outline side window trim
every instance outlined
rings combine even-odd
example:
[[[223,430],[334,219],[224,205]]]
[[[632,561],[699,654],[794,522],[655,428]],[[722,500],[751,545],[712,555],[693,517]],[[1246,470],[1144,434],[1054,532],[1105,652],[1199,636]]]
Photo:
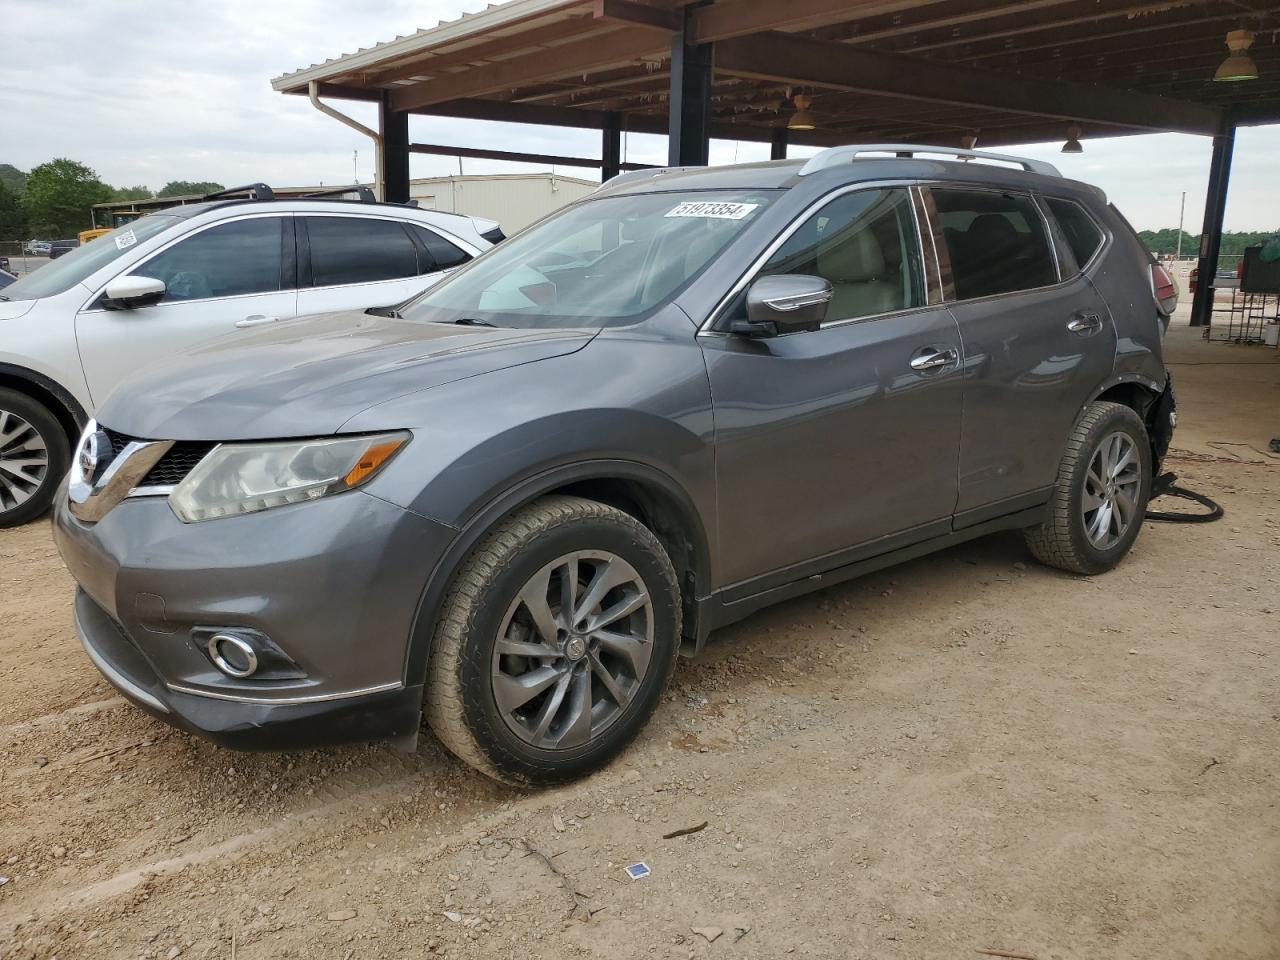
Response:
[[[725,334],[718,327],[726,311],[753,280],[776,252],[815,214],[828,204],[843,196],[860,191],[901,189],[910,193],[915,184],[911,181],[896,180],[890,181],[860,182],[835,189],[814,201],[787,224],[739,277],[715,306],[704,323],[699,327],[698,334],[719,335]],[[869,321],[903,313],[921,311],[936,306],[929,294],[926,270],[925,272],[926,301],[923,305],[872,315],[824,322],[821,329]],[[915,224],[916,243],[923,268],[925,253],[922,233],[918,220]],[[913,220],[917,217],[913,200],[912,204]]]
[[[930,221],[930,230],[938,253],[945,293],[944,303],[971,302],[1024,294],[1057,287],[1073,278],[1064,275],[1056,242],[1056,231],[1053,222],[1048,218],[1037,193],[1031,190],[962,181],[932,181],[920,184]],[[949,189],[971,192],[983,192],[1020,197],[1028,201],[1038,214],[1045,232],[1056,279],[1052,284],[1002,292],[981,297],[962,299],[957,296],[954,274],[950,262],[949,248],[946,243],[933,191]]]
[[[105,310],[100,304],[107,285],[116,278],[132,274],[175,246],[208,230],[229,224],[254,219],[276,218],[285,221],[293,221],[293,213],[276,211],[264,211],[221,218],[202,225],[172,238],[161,247],[150,252],[144,257],[130,263],[117,273],[102,283],[77,313],[85,313]],[[228,295],[177,301],[162,301],[152,306],[158,308],[182,304],[202,303],[247,297],[271,296],[292,289],[282,286],[281,290]],[[281,227],[282,234],[289,234],[288,223],[282,222]]]

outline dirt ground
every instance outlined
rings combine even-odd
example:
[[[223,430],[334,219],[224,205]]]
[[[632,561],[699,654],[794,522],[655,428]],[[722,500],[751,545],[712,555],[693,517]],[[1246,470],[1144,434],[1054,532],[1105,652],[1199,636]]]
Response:
[[[783,605],[716,635],[706,656],[683,663],[668,697],[642,737],[611,768],[574,786],[543,792],[513,792],[470,772],[425,736],[415,756],[372,745],[289,755],[233,754],[166,728],[116,697],[80,651],[69,624],[71,587],[44,522],[0,534],[0,877],[0,957],[81,958],[769,958],[1241,958],[1280,958],[1280,683],[1280,461],[1264,451],[1280,427],[1280,357],[1273,349],[1202,344],[1191,329],[1174,329],[1169,344],[1183,415],[1169,467],[1226,506],[1227,519],[1209,526],[1150,524],[1117,572],[1081,579],[1035,566],[1015,535],[993,537]],[[642,860],[653,873],[632,881],[623,868]]]

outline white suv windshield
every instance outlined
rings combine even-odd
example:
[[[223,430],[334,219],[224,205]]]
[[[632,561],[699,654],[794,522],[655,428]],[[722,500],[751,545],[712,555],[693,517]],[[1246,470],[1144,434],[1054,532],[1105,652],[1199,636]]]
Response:
[[[84,244],[61,257],[41,267],[5,288],[0,294],[0,298],[14,301],[38,299],[63,293],[101,268],[176,222],[179,218],[173,215],[149,215]]]
[[[599,326],[629,320],[665,302],[697,274],[772,200],[771,191],[698,191],[605,197],[579,203],[494,248],[402,309],[405,318],[449,322],[476,322],[501,326]]]

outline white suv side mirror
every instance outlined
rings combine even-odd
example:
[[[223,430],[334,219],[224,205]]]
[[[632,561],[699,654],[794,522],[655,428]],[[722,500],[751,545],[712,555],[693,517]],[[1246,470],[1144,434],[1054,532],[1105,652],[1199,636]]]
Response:
[[[127,275],[114,278],[106,286],[104,291],[105,305],[108,309],[130,309],[157,302],[166,293],[166,284],[161,280],[145,276]]]

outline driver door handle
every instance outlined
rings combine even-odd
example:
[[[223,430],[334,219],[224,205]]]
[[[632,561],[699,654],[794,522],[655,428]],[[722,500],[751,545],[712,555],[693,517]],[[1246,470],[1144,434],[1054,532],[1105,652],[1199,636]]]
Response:
[[[913,370],[920,372],[926,372],[947,366],[956,362],[958,358],[957,352],[950,348],[924,347],[910,360],[910,365]]]
[[[1088,336],[1101,330],[1103,325],[1102,317],[1095,313],[1084,313],[1073,319],[1067,325],[1067,329],[1071,332],[1083,336]]]
[[[272,316],[257,314],[248,316],[235,322],[236,328],[245,328],[277,322],[281,319],[277,316]]]

